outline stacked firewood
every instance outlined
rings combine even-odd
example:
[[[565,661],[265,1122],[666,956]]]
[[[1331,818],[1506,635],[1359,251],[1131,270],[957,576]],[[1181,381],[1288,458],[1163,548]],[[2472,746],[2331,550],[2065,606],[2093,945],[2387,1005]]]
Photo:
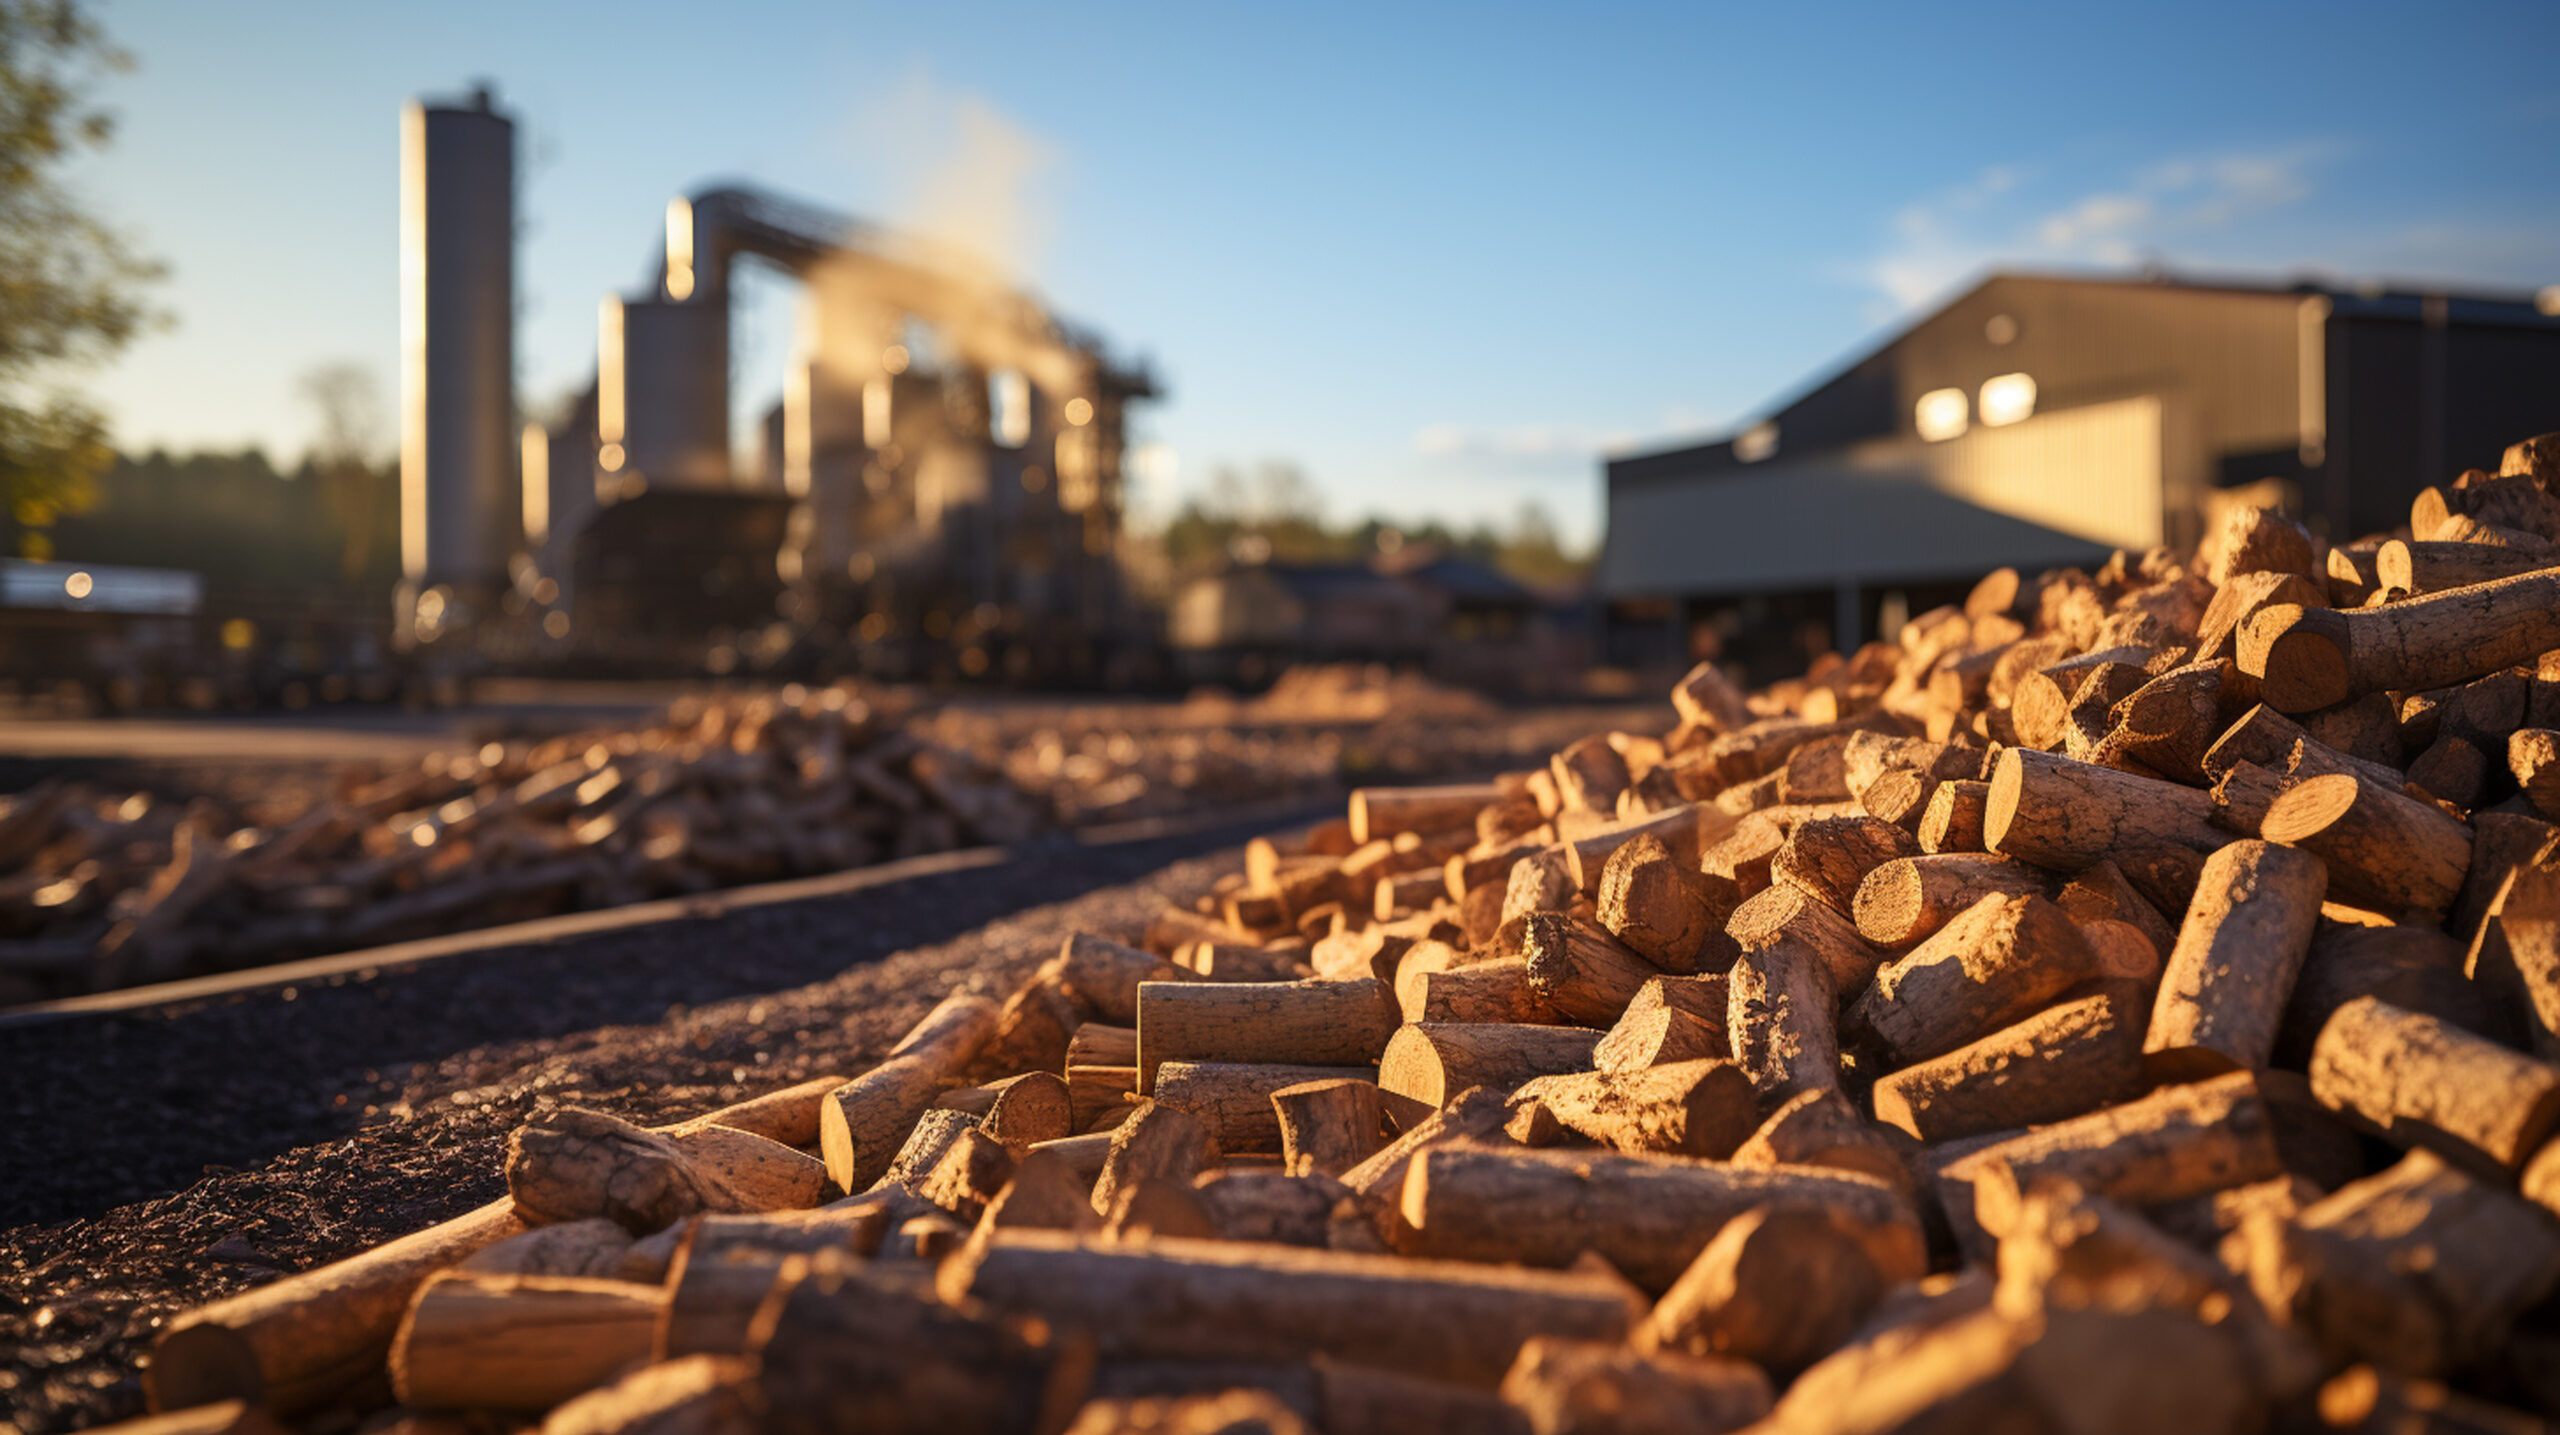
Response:
[[[2421,500],[2412,539],[2329,550],[2274,512],[2243,511],[2196,556],[2120,554],[2097,573],[1993,574],[1965,602],[1758,695],[1701,666],[1678,686],[1669,734],[1601,733],[1485,784],[1357,791],[1343,820],[1248,847],[1243,871],[1123,944],[1080,933],[1008,999],[950,997],[876,1067],[657,1131],[577,1108],[541,1113],[510,1144],[507,1199],[452,1224],[183,1317],[147,1374],[163,1409],[230,1399],[307,1412],[372,1379],[409,1410],[514,1411],[553,1433],[622,1431],[1967,1431],[2530,1430],[2560,1399],[2560,791],[2560,510],[2558,437]],[[2457,545],[2546,560],[2508,573]]]
[[[679,703],[659,724],[486,746],[385,773],[352,773],[336,792],[250,806],[205,798],[181,804],[56,779],[17,796],[0,819],[0,1002],[128,985],[744,883],[836,870],[968,845],[1019,840],[1047,823],[1041,804],[977,758],[924,740],[904,717],[837,688]]]

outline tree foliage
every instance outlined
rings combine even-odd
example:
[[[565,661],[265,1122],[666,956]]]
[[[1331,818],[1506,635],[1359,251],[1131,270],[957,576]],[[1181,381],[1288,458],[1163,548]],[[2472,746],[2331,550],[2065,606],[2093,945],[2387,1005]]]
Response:
[[[1286,462],[1265,462],[1249,472],[1224,466],[1211,473],[1205,492],[1186,501],[1168,523],[1160,539],[1166,560],[1178,569],[1193,568],[1230,556],[1295,563],[1356,562],[1412,544],[1485,562],[1531,584],[1571,584],[1585,574],[1588,560],[1565,549],[1552,516],[1534,500],[1522,503],[1507,526],[1481,522],[1460,530],[1435,521],[1418,526],[1397,525],[1375,515],[1340,527],[1327,522],[1316,489],[1299,468]]]
[[[67,375],[122,348],[149,318],[137,290],[159,270],[132,252],[117,234],[86,212],[61,180],[59,171],[75,154],[104,146],[112,134],[112,118],[87,102],[97,79],[128,64],[76,0],[0,0],[0,496],[28,557],[50,554],[49,526],[93,501],[96,479],[113,461],[104,416],[64,385]]]

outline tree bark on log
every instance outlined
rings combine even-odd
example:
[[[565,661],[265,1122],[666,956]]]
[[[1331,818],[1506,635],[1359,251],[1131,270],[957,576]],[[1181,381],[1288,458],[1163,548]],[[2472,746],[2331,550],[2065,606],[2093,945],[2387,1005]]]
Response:
[[[2471,829],[2429,804],[2359,777],[2342,774],[2305,779],[2288,788],[2269,810],[2259,830],[2266,840],[2303,848],[2327,864],[2329,893],[2341,899],[2382,906],[2385,910],[2416,910],[2440,917],[2461,892],[2475,843]]]
[[[2310,1065],[2311,1090],[2321,1103],[2398,1144],[2423,1146],[2496,1179],[2518,1172],[2560,1124],[2560,1069],[2428,1015],[2402,1010],[2369,995],[2344,1004],[2331,1016],[2314,1045]]]
[[[626,1367],[647,1360],[666,1294],[659,1289],[622,1282],[446,1273],[422,1286],[391,1344],[389,1367],[393,1390],[402,1403],[419,1408],[543,1410],[609,1381]]]
[[[1839,1085],[1840,1049],[1836,1026],[1838,994],[1821,954],[1799,938],[1785,937],[1745,951],[1728,976],[1727,1030],[1734,1058],[1755,1089],[1767,1098]]]
[[[1873,984],[1852,1004],[1851,1021],[1874,1036],[1894,1059],[1905,1064],[1942,1055],[2019,1020],[2081,982],[2106,974],[2081,933],[2060,908],[2040,896],[1986,896],[1906,955],[1878,970]]]
[[[1900,948],[1919,943],[1986,895],[2044,893],[2047,881],[2042,874],[2011,858],[1994,854],[1948,853],[1903,858],[1876,866],[1861,883],[1852,906],[1859,936],[1878,946]]]
[[[1748,1077],[1730,1060],[1702,1059],[1619,1073],[1593,1071],[1536,1078],[1519,1089],[1520,1099],[1536,1099],[1563,1127],[1604,1145],[1630,1153],[1655,1152],[1711,1159],[1725,1159],[1757,1125],[1757,1106]]]
[[[1983,832],[1989,849],[2050,870],[2074,872],[2128,849],[2183,848],[2202,854],[2217,850],[2228,835],[2213,825],[2211,797],[2202,791],[2036,751],[2014,748],[2003,751],[1995,762]]]
[[[2308,852],[2243,839],[2206,858],[2198,889],[2166,967],[2142,1051],[2155,1076],[2185,1081],[2233,1068],[2261,1068],[2269,1063],[2283,1015],[2317,927],[2329,877],[2322,861]]]
[[[1437,1108],[1472,1086],[1512,1089],[1533,1077],[1586,1070],[1601,1033],[1584,1027],[1481,1023],[1424,1023],[1405,1026],[1391,1040],[1378,1068],[1378,1083],[1383,1091]]]
[[[917,1119],[939,1094],[942,1084],[967,1065],[992,1039],[998,1015],[997,1006],[983,997],[954,992],[905,1035],[882,1064],[827,1097],[820,1111],[820,1144],[829,1174],[847,1192],[865,1190],[885,1171]]]
[[[2238,656],[2241,669],[2258,678],[2264,700],[2282,712],[2297,713],[2326,708],[2363,693],[2436,689],[2535,659],[2541,653],[2560,646],[2560,569],[2546,569],[2349,613],[2278,605],[2260,611],[2243,629]]]
[[[1281,1130],[1271,1100],[1274,1092],[1312,1081],[1344,1079],[1369,1080],[1376,1071],[1365,1066],[1195,1061],[1169,1061],[1159,1069],[1154,1098],[1158,1104],[1189,1111],[1210,1129],[1222,1152],[1279,1151]]]
[[[1589,1249],[1650,1293],[1665,1291],[1726,1223],[1759,1205],[1841,1210],[1870,1225],[1917,1224],[1906,1199],[1883,1182],[1834,1170],[1806,1167],[1752,1168],[1663,1157],[1453,1146],[1426,1151],[1411,1165],[1402,1194],[1402,1214],[1412,1233],[1411,1255],[1561,1268]]]
[[[946,1301],[968,1300],[1000,1313],[1037,1316],[1053,1329],[1089,1332],[1105,1357],[1293,1362],[1315,1355],[1481,1386],[1497,1384],[1524,1342],[1541,1334],[1621,1341],[1644,1311],[1626,1283],[1602,1274],[1514,1270],[1257,1244],[1161,1239],[1139,1247],[1103,1247],[1056,1232],[1004,1232],[988,1246],[944,1267],[937,1281]]]
[[[1152,1094],[1156,1070],[1167,1061],[1312,1065],[1367,1065],[1375,1062],[1402,1019],[1389,985],[1373,978],[1364,980],[1263,983],[1144,983],[1139,990],[1137,1060],[1140,1094]]]
[[[1880,1076],[1871,1096],[1877,1119],[1931,1143],[2050,1123],[2131,1099],[2143,1088],[2141,988],[2128,984],[2054,1006],[1951,1052]]]

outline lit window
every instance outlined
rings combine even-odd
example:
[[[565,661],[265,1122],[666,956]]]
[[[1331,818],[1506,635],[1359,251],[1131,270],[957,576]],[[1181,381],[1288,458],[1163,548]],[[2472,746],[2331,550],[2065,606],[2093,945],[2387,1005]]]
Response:
[[[1987,427],[1999,427],[2023,421],[2034,414],[2038,389],[2032,377],[2024,373],[2012,373],[1986,380],[1980,389],[1979,408],[1981,420]]]
[[[2536,297],[2536,306],[2539,312],[2547,316],[2560,317],[2560,285],[2550,285],[2538,290]]]
[[[1780,437],[1778,424],[1774,421],[1764,421],[1743,432],[1733,441],[1733,450],[1738,461],[1752,463],[1767,459],[1777,452]]]
[[[1918,433],[1925,441],[1938,442],[1959,437],[1968,430],[1970,418],[1969,396],[1962,388],[1942,388],[1925,393],[1918,399],[1915,409],[1915,421]]]
[[[1009,448],[1021,448],[1029,440],[1032,425],[1030,384],[1026,375],[1017,370],[998,370],[989,376],[989,421],[990,435],[996,444]]]

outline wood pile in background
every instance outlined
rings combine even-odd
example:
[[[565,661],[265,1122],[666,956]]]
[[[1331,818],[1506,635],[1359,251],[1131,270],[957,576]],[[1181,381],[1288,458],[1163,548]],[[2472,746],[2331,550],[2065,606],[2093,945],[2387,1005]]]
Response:
[[[2244,511],[2199,555],[2119,554],[2097,573],[1999,574],[1896,635],[1754,695],[1701,666],[1677,688],[1669,733],[1601,732],[1488,783],[1359,790],[1341,820],[1248,847],[1245,870],[1121,942],[1080,934],[1007,999],[950,998],[875,1069],[658,1132],[572,1109],[537,1116],[509,1150],[511,1203],[184,1317],[163,1340],[147,1378],[164,1409],[238,1398],[298,1419],[376,1381],[412,1410],[498,1410],[548,1431],[1773,1431],[2532,1431],[2560,1408],[2560,833],[2545,771],[2560,723],[2560,439],[2420,500],[2419,538],[2529,551],[2554,563],[2437,590],[2381,585],[2372,544],[2320,549],[2278,514]]]
[[[1017,841],[1049,824],[1044,805],[975,756],[921,739],[901,715],[876,709],[850,689],[681,702],[657,725],[486,746],[388,771],[353,772],[322,800],[176,803],[54,779],[16,796],[0,823],[0,1002],[112,988],[745,883],[825,872],[969,845]]]

